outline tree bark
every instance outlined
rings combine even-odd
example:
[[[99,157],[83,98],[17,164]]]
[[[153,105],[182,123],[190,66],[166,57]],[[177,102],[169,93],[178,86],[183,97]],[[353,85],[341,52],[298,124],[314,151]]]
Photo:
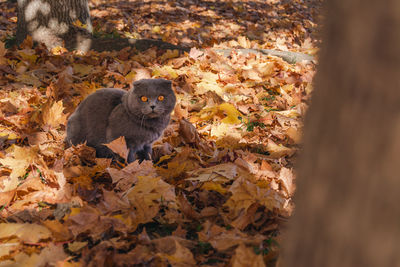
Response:
[[[65,47],[87,51],[90,46],[92,28],[87,0],[18,0],[18,5],[17,43],[23,42],[27,35],[31,35],[33,40],[44,44],[49,48],[66,45]],[[76,27],[78,20],[84,27]]]
[[[359,0],[326,0],[326,18],[319,69],[316,76],[314,97],[305,122],[304,149],[298,163],[298,188],[295,199],[296,207],[295,213],[289,224],[280,266],[299,267],[375,266],[384,267],[400,266],[400,119],[400,1],[394,0],[380,1],[374,0],[366,2]]]

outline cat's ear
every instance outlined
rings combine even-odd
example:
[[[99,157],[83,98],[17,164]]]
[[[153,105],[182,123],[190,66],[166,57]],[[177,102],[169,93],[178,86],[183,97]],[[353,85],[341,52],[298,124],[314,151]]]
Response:
[[[138,80],[134,82],[133,83],[133,89],[134,89],[141,86],[143,84],[144,80],[145,79],[140,79],[142,80]]]
[[[172,82],[169,80],[161,79],[163,80],[163,84],[164,82],[166,86],[170,88],[172,88]]]

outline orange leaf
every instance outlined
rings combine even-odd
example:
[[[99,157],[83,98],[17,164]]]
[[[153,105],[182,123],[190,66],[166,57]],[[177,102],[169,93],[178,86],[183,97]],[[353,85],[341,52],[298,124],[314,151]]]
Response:
[[[120,137],[105,145],[115,153],[119,155],[126,160],[127,160],[129,150],[128,149],[126,145],[125,137],[123,136]]]

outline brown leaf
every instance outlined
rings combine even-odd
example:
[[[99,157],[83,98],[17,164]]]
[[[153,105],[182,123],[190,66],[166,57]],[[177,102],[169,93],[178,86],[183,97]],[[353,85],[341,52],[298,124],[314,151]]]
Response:
[[[266,266],[263,259],[262,255],[257,255],[255,254],[253,249],[251,248],[247,248],[244,244],[240,244],[236,249],[235,251],[235,255],[233,257],[231,261],[231,266],[234,267],[264,267]]]
[[[15,236],[17,237],[22,241],[28,243],[36,243],[47,238],[51,237],[51,232],[45,227],[37,224],[33,224],[25,223],[27,224],[11,223],[0,223],[0,239],[11,238]]]
[[[129,151],[126,145],[125,137],[123,136],[120,137],[105,145],[106,146],[112,150],[115,153],[119,155],[124,159],[127,160],[128,155]]]
[[[286,193],[289,195],[287,196],[292,196],[296,188],[295,185],[294,180],[294,176],[292,170],[284,167],[282,167],[279,173],[278,179],[280,180]]]
[[[5,49],[5,45],[4,42],[0,41],[0,65],[5,64],[6,62],[5,54],[7,53],[7,49]]]
[[[198,133],[196,129],[191,123],[184,119],[183,119],[179,121],[179,132],[186,143],[195,143],[199,142],[200,138]]]
[[[11,201],[14,197],[16,191],[15,190],[11,190],[11,191],[4,192],[0,192],[0,206],[7,206],[9,205]]]
[[[253,203],[245,212],[245,214],[241,214],[238,218],[231,223],[231,225],[240,230],[244,230],[250,223],[252,223],[255,214],[257,210],[260,205],[257,203]]]
[[[186,216],[190,219],[196,219],[200,218],[200,214],[194,210],[194,209],[186,198],[183,194],[179,195],[178,194],[177,199],[178,205],[180,209],[183,213]]]

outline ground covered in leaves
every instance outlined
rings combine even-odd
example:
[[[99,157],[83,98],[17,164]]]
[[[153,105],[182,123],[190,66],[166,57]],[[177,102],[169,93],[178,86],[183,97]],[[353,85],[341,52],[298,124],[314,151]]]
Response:
[[[111,1],[92,0],[90,5],[95,34],[141,38],[159,38],[172,43],[195,47],[188,53],[152,48],[144,52],[127,49],[117,52],[70,52],[60,48],[49,51],[40,45],[35,47],[28,38],[19,48],[6,48],[5,44],[11,39],[16,27],[15,2],[0,1],[0,147],[0,266],[129,266],[134,265],[157,266],[273,266],[279,253],[280,227],[293,210],[292,196],[295,189],[293,164],[301,139],[302,121],[312,89],[311,81],[315,70],[314,62],[299,62],[291,65],[280,58],[256,54],[241,55],[235,48],[278,49],[314,54],[317,49],[316,25],[319,1]],[[94,150],[83,145],[67,148],[64,142],[66,119],[87,95],[102,87],[131,88],[132,81],[148,77],[161,77],[171,80],[178,99],[170,125],[154,146],[153,161],[135,162],[128,165],[94,157]],[[127,154],[123,139],[117,139],[109,146],[123,157]],[[216,53],[215,47],[234,48],[228,57]]]

